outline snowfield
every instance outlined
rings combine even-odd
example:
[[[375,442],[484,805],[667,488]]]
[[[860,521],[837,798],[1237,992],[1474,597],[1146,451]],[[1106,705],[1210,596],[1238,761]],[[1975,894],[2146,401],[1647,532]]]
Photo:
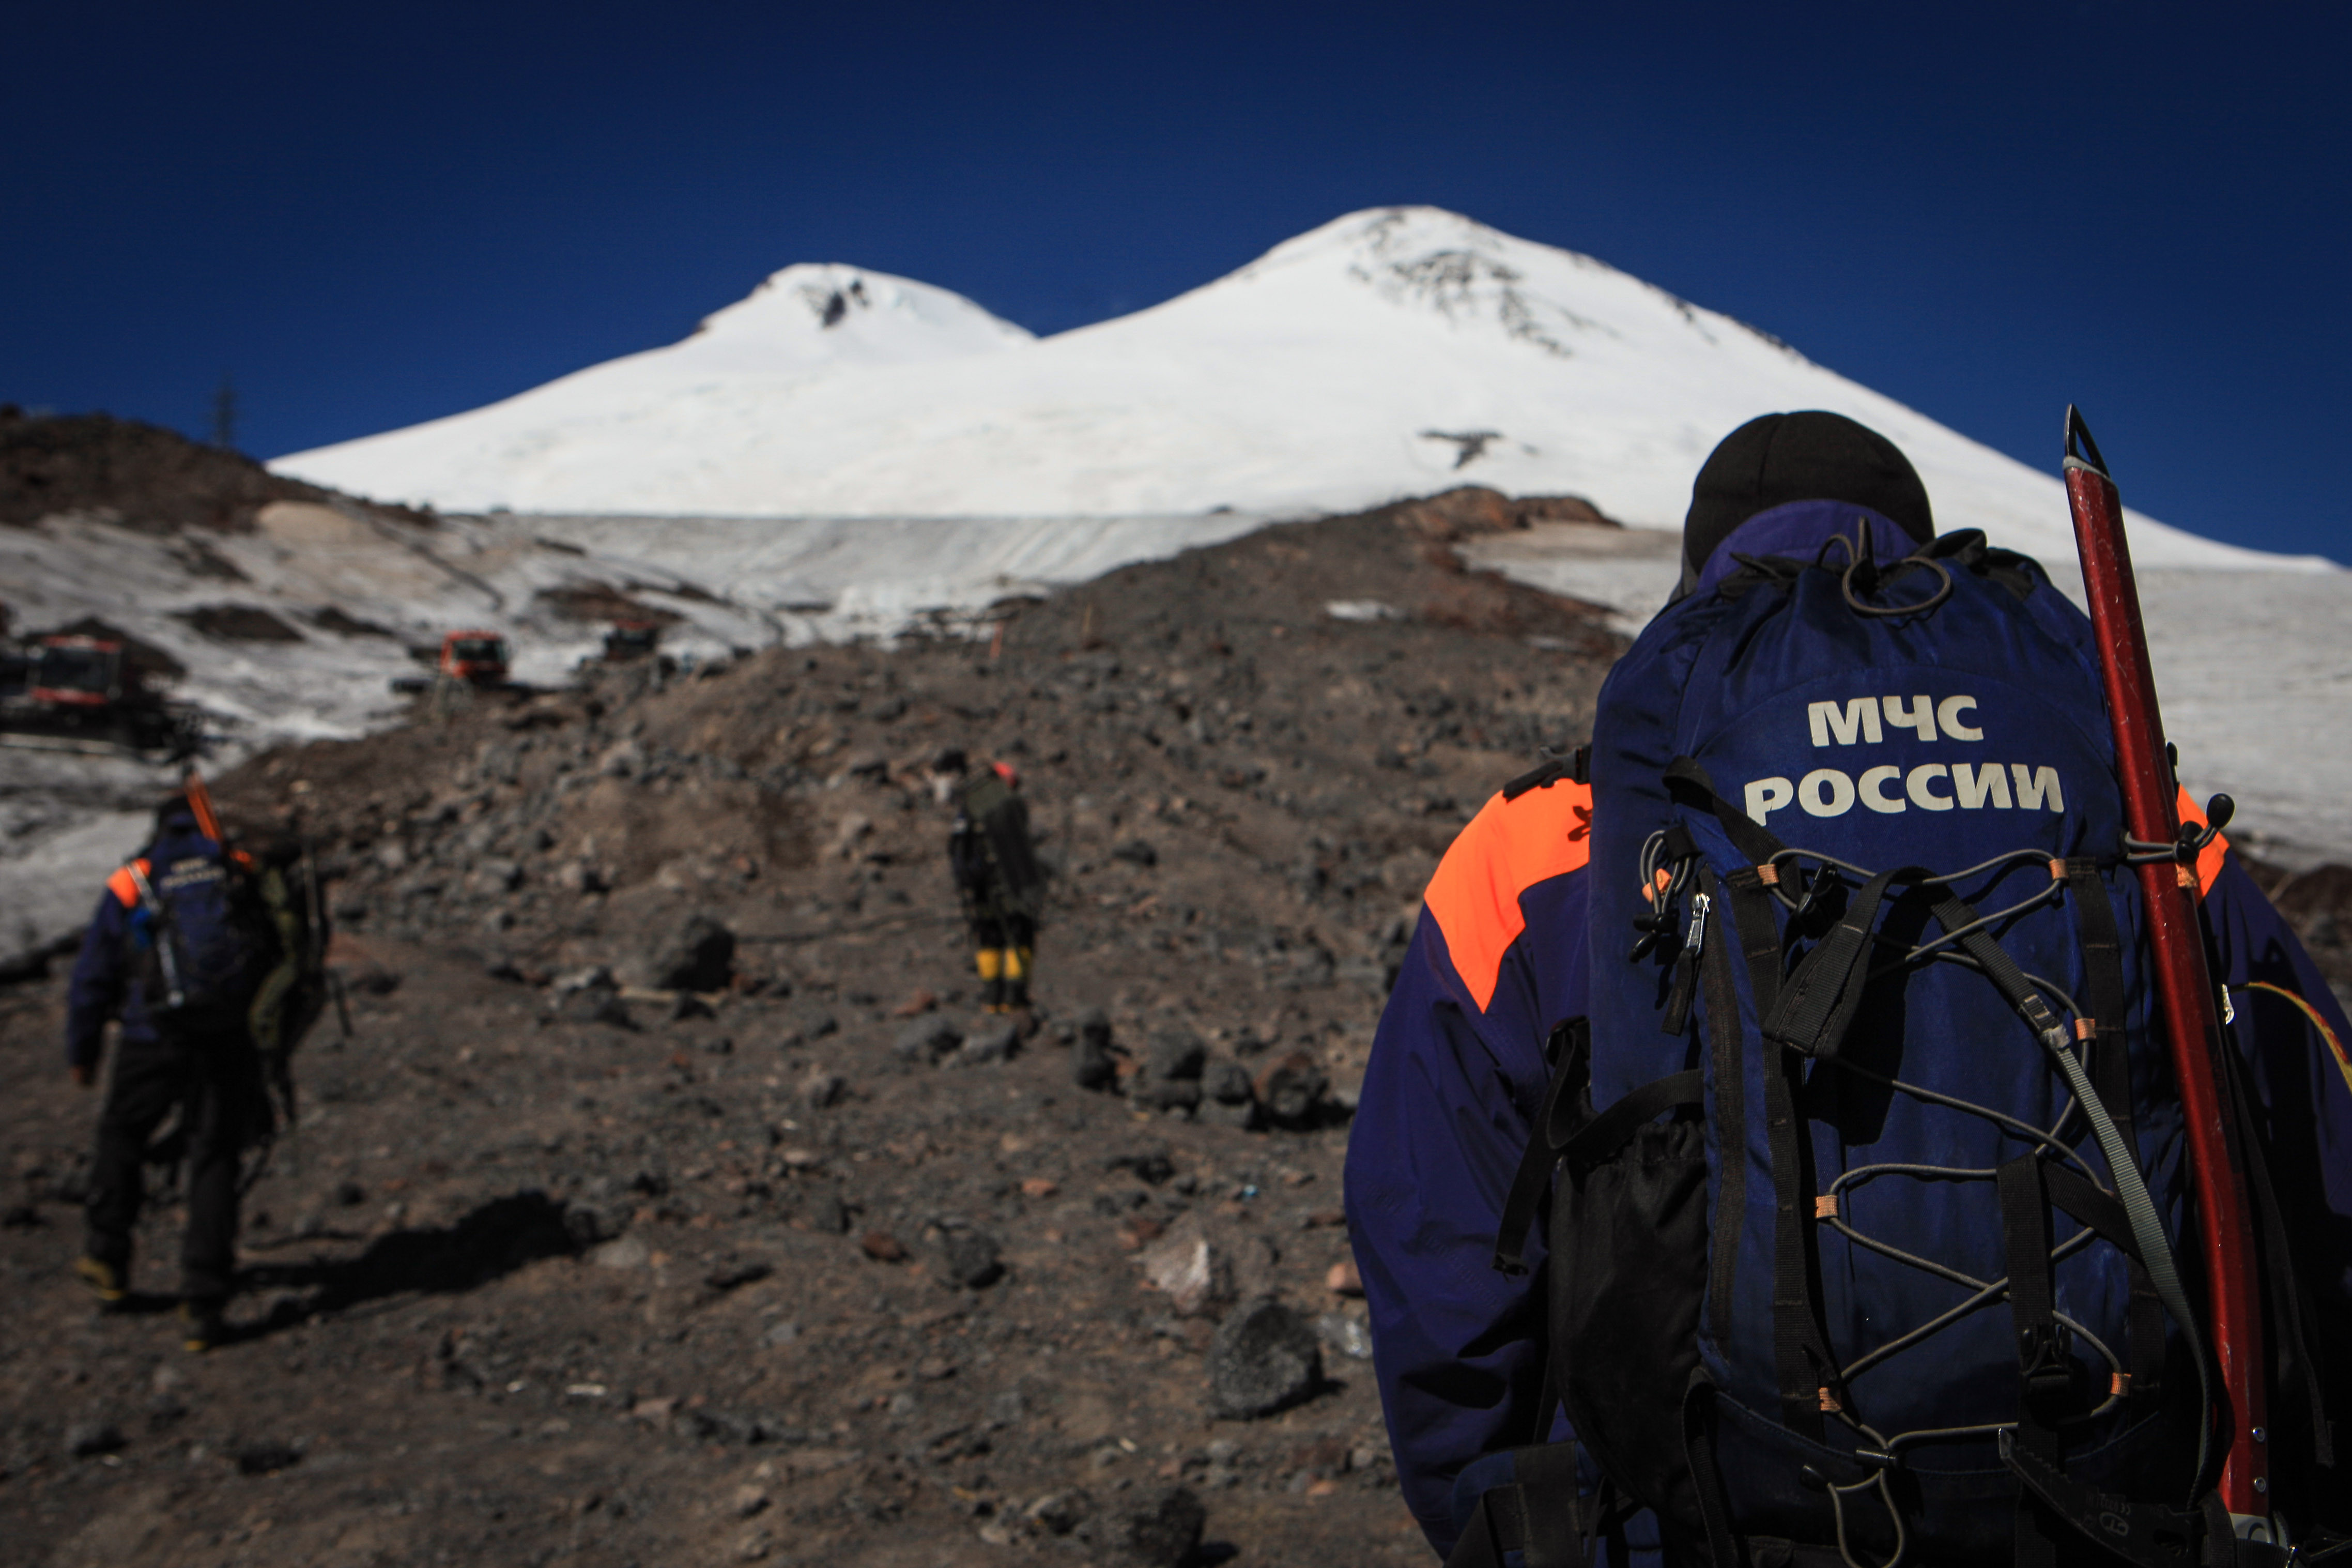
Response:
[[[1446,211],[1405,206],[1351,214],[1288,242],[1223,279],[1133,315],[1038,340],[944,289],[841,266],[788,268],[677,345],[611,362],[482,409],[277,460],[278,471],[351,491],[459,510],[821,517],[1069,517],[1347,511],[1470,481],[1516,494],[1575,493],[1634,526],[1678,527],[1696,468],[1723,434],[1761,411],[1822,407],[1885,432],[1919,468],[1945,526],[1979,525],[2010,546],[2050,557],[2072,551],[2059,483],[1823,368],[1769,337],[1582,255],[1518,239]],[[2133,517],[2137,551],[2146,564],[2275,566],[2278,561]]]

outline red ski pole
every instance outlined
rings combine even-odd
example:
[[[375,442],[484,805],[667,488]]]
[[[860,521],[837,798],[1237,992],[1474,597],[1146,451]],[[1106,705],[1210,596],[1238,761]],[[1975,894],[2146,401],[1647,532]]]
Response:
[[[2140,865],[2153,958],[2157,998],[2179,1087],[2209,1284],[2210,1332],[2223,1386],[2224,1453],[2218,1494],[2237,1522],[2269,1520],[2262,1306],[2246,1184],[2228,1135],[2220,1052],[2225,1048],[2196,904],[2195,878],[2183,858]],[[2069,406],[2063,470],[2091,617],[2095,626],[2129,837],[2146,843],[2179,844],[2178,791],[2156,695],[2118,492],[2078,411]]]

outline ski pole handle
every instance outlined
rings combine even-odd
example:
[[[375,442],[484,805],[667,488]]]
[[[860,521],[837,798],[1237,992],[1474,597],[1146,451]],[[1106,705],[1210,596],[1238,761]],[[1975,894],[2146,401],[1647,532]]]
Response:
[[[2208,1279],[2210,1328],[2223,1389],[2223,1461],[2217,1490],[2229,1511],[2240,1521],[2269,1520],[2268,1471],[2263,1436],[2266,1420],[2260,1279],[2252,1248],[2252,1219],[2242,1167],[2229,1133],[2219,1052],[2230,1048],[2222,1034],[2206,956],[2194,880],[2176,859],[2138,867],[2147,908],[2157,1001],[2178,1083]],[[2096,634],[2128,835],[2143,842],[2179,844],[2178,786],[2162,726],[2117,489],[2078,410],[2068,407],[2063,471],[2090,612]]]

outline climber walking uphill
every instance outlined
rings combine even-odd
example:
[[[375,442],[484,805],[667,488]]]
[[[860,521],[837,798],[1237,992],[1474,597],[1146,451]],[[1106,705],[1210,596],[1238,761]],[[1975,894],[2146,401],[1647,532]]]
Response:
[[[94,1082],[109,1019],[120,1019],[113,1067],[100,1117],[86,1215],[87,1244],[76,1271],[103,1304],[127,1299],[151,1138],[176,1110],[188,1214],[182,1253],[183,1320],[190,1350],[207,1350],[224,1337],[224,1310],[233,1290],[242,1157],[273,1131],[270,1085],[279,1084],[285,1110],[293,1109],[284,1059],[315,1010],[323,931],[288,875],[288,859],[229,847],[197,780],[160,805],[152,841],[107,880],[70,978],[66,1048],[71,1075],[84,1088]]]
[[[2161,1563],[2280,1561],[2275,1544],[2233,1542],[2232,1519],[2213,1499],[2233,1418],[2221,1395],[2183,1117],[2160,1019],[2137,860],[2164,858],[2199,898],[2214,981],[2222,989],[2231,1138],[2251,1175],[2252,1247],[2261,1274],[2270,1408],[2258,1438],[2269,1521],[2235,1521],[2246,1536],[2284,1525],[2307,1552],[2352,1523],[2326,1416],[2352,1408],[2352,1039],[2342,1011],[2285,925],[2200,813],[2176,846],[2126,835],[2097,642],[2035,563],[1964,531],[1937,537],[1925,487],[1893,445],[1826,414],[1769,416],[1733,431],[1698,475],[1675,596],[1609,675],[1591,744],[1509,783],[1462,832],[1430,884],[1413,946],[1382,1017],[1349,1146],[1349,1229],[1372,1312],[1376,1369],[1406,1497],[1433,1544],[1454,1563]]]
[[[1003,761],[972,772],[961,750],[943,752],[933,764],[933,777],[956,808],[949,843],[949,862],[970,926],[983,1007],[992,1013],[1027,1009],[1037,925],[1043,906],[1043,877],[1034,849],[1026,805],[1016,771]]]

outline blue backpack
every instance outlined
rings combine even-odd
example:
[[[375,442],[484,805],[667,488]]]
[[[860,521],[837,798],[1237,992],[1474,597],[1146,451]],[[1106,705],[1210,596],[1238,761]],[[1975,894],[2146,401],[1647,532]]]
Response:
[[[169,839],[127,868],[137,892],[127,929],[141,1005],[149,1020],[164,1028],[213,1027],[240,1021],[265,972],[276,959],[276,940],[252,874],[209,838]]]
[[[2180,1112],[2145,971],[2140,889],[2129,861],[2092,627],[2032,562],[1960,531],[1919,547],[1875,513],[1810,501],[1769,514],[1796,554],[1723,558],[1644,631],[1605,681],[1580,775],[1592,786],[1591,1015],[1553,1031],[1554,1079],[1503,1221],[1496,1264],[1509,1270],[1549,1196],[1547,1407],[1557,1394],[1603,1489],[1578,1520],[1588,1539],[1636,1505],[1655,1510],[1669,1563],[2050,1563],[2123,1558],[2158,1564],[2194,1550],[2210,1406],[2196,1318],[2175,1257],[2187,1194]],[[2309,1359],[2291,1321],[2281,1363]]]

